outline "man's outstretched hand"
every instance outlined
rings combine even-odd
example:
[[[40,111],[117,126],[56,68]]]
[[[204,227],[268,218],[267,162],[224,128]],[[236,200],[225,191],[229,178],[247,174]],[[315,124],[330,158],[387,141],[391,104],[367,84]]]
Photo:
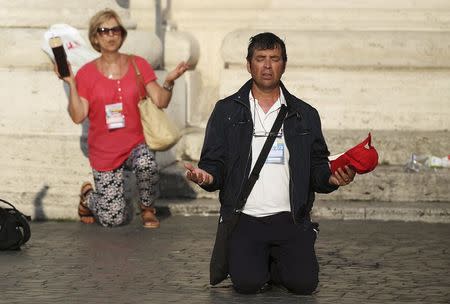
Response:
[[[213,176],[207,172],[199,168],[195,168],[191,163],[185,163],[184,166],[187,169],[185,174],[187,179],[199,185],[209,185],[213,183]]]

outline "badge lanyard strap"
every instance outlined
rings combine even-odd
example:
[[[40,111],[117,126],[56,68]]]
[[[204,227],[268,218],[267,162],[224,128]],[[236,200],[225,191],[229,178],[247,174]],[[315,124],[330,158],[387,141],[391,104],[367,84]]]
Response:
[[[269,133],[267,131],[264,125],[260,116],[259,111],[257,108],[256,99],[254,98],[253,97],[254,109],[253,121],[256,122],[256,114],[258,117],[258,119],[261,126],[264,131],[264,136],[267,137]],[[256,134],[255,125],[254,127],[253,133],[254,135]],[[281,97],[278,97],[277,101],[280,100],[280,105],[281,103]],[[281,127],[280,133],[282,133],[283,132],[283,128]],[[279,113],[281,106],[278,110],[277,108],[277,114]]]

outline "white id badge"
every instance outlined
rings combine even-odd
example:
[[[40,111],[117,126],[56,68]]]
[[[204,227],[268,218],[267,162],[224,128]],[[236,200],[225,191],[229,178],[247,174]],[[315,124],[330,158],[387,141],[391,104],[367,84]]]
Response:
[[[108,127],[109,130],[114,129],[121,128],[125,127],[125,117],[123,114],[123,105],[121,102],[117,103],[116,103],[105,105],[106,123]]]
[[[282,138],[276,138],[267,158],[266,161],[267,164],[284,164],[284,156],[285,144]]]

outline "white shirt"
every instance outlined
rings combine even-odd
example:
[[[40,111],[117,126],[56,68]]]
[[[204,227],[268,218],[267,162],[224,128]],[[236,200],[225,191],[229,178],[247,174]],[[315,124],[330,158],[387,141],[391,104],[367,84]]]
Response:
[[[284,160],[282,164],[278,163],[265,163],[261,170],[259,178],[256,182],[249,196],[242,212],[251,216],[260,217],[272,215],[284,211],[290,211],[289,188],[289,178],[290,180],[288,161],[289,163],[289,153],[285,144],[282,128],[281,129],[282,136],[277,138],[273,144],[283,148],[283,155]],[[280,97],[272,106],[267,113],[264,113],[257,100],[253,98],[251,90],[249,94],[250,105],[254,126],[254,134],[259,135],[267,135],[270,131],[275,121],[282,104],[287,105],[280,88]],[[255,164],[263,146],[268,136],[254,136],[252,140],[252,170]],[[267,159],[271,159],[269,155]]]

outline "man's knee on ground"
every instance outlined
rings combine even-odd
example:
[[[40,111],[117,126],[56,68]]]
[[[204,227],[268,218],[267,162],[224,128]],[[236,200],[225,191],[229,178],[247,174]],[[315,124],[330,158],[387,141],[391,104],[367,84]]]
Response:
[[[232,282],[235,290],[240,293],[247,294],[254,294],[260,292],[263,287],[265,286],[266,282],[263,280],[256,280],[248,277],[246,278],[241,277],[239,278],[234,277],[236,278],[231,277]]]
[[[309,295],[313,293],[317,287],[318,283],[318,277],[316,276],[304,277],[296,277],[295,276],[288,278],[284,278],[282,284],[291,292],[295,294],[304,295]]]

